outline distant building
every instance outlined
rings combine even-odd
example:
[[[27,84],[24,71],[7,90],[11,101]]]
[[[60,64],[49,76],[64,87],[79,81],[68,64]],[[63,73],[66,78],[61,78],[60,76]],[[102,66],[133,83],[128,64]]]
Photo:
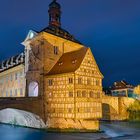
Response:
[[[134,88],[134,92],[135,94],[139,94],[140,96],[140,85],[139,85]]]
[[[10,59],[3,61],[2,62],[0,66],[0,97],[25,97],[25,88],[26,82],[24,70],[24,53],[20,54],[14,57],[11,57]]]
[[[102,120],[125,120],[129,119],[129,113],[127,109],[128,109],[130,105],[131,105],[136,101],[134,100],[139,98],[138,97],[134,92],[134,87],[123,80],[123,81],[114,82],[113,86],[108,88],[104,89],[104,94],[102,96]]]
[[[134,87],[126,82],[127,81],[121,80],[123,81],[114,82],[113,86],[110,88],[112,95],[112,96],[123,97],[128,97],[132,96],[134,89]]]
[[[135,87],[134,90],[134,94],[136,98],[136,99],[140,100],[140,85],[139,85]]]

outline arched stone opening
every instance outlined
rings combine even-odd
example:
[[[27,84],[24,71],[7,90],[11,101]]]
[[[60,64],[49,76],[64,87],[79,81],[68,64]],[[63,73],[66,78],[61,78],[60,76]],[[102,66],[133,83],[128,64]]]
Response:
[[[102,119],[105,120],[110,120],[110,105],[105,103],[103,103],[102,106]]]
[[[39,86],[37,82],[34,81],[29,83],[28,92],[28,96],[31,97],[38,97],[39,91]]]

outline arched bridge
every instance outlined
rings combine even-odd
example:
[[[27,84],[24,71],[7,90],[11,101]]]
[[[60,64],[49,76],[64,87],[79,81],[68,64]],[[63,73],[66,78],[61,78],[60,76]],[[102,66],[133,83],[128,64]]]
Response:
[[[40,117],[40,119],[44,120],[42,121],[46,123],[45,110],[45,108],[43,100],[41,97],[24,97],[22,98],[0,98],[0,111],[7,109],[17,109],[15,110],[19,113],[20,112],[16,110],[19,110],[25,112],[29,112],[26,114],[30,113],[35,114],[35,115]],[[14,111],[10,112],[13,113],[13,112]]]

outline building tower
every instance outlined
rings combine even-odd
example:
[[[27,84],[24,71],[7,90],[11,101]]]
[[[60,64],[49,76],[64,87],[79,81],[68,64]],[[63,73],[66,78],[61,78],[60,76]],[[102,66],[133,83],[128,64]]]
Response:
[[[88,48],[80,43],[75,37],[66,30],[62,28],[61,23],[61,7],[59,3],[55,0],[53,0],[49,5],[49,25],[45,28],[37,33],[30,31],[25,40],[23,44],[25,45],[25,67],[27,67],[26,76],[26,81],[27,97],[38,97],[42,100],[38,105],[41,111],[42,109],[41,117],[43,116],[45,122],[48,128],[66,129],[69,128],[89,130],[99,130],[99,120],[102,116],[101,100],[102,86],[102,82],[103,76],[100,71],[92,53],[90,48]]]
[[[57,0],[54,0],[50,3],[48,13],[49,11],[49,26],[55,26],[60,27],[61,25],[61,8],[60,4],[55,1]]]

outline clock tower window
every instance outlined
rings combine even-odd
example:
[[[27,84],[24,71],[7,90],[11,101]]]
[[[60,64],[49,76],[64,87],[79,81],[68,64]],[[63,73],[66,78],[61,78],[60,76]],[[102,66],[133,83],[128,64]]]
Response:
[[[54,46],[54,54],[57,55],[58,55],[58,47]]]

